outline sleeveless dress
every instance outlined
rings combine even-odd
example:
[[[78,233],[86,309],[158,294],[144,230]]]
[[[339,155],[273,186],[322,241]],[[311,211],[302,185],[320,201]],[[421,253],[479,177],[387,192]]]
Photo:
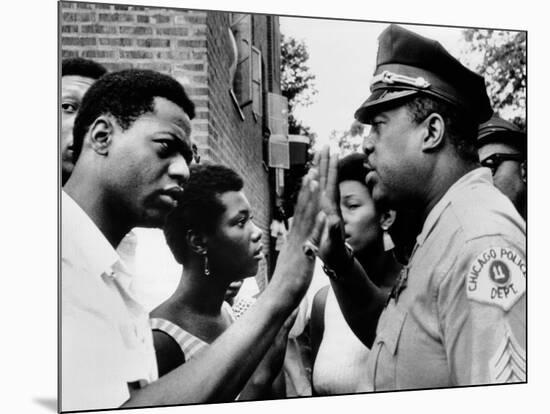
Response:
[[[314,364],[312,376],[313,387],[318,395],[327,395],[342,394],[371,391],[371,387],[366,377],[366,364],[370,351],[355,335],[348,326],[341,312],[333,290],[329,287],[324,314],[324,332]]]
[[[163,318],[150,318],[151,327],[153,331],[156,330],[161,331],[170,336],[180,347],[184,355],[186,362],[200,354],[209,344],[188,332],[172,322]],[[222,306],[222,311],[228,314],[233,324],[236,318],[230,305],[225,301]],[[235,399],[235,400],[239,400],[239,394]]]
[[[186,362],[193,358],[209,345],[199,338],[193,335],[174,323],[164,318],[151,318],[150,321],[152,330],[156,330],[161,331],[170,336],[180,347]],[[233,323],[235,320],[235,316],[231,307],[227,302],[224,302],[221,310],[228,314]]]

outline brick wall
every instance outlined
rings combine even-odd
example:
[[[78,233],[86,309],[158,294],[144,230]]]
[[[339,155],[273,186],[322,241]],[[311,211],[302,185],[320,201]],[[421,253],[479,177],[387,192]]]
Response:
[[[229,93],[231,83],[228,72],[230,56],[228,29],[230,22],[229,13],[84,3],[62,2],[60,7],[61,37],[61,58],[78,56],[94,59],[112,71],[131,67],[153,69],[171,75],[183,84],[196,106],[196,118],[192,121],[193,139],[198,145],[202,159],[225,164],[233,168],[243,176],[245,181],[245,191],[254,211],[256,224],[264,231],[264,246],[269,247],[270,193],[268,175],[262,164],[262,117],[254,118],[251,105],[242,109],[243,121]],[[253,15],[253,44],[262,51],[264,70],[271,66],[266,61],[271,52],[269,40],[272,36],[273,24],[266,15]],[[277,73],[270,75],[264,73],[264,91],[273,90],[272,81],[280,79],[277,66]],[[262,284],[269,270],[263,260],[257,278]]]

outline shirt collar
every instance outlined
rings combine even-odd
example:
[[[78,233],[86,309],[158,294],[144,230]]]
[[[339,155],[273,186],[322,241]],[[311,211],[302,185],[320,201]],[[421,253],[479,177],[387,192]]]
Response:
[[[465,174],[450,187],[444,195],[432,209],[425,220],[422,231],[417,237],[417,245],[422,245],[435,226],[446,207],[456,198],[465,187],[469,187],[473,184],[478,183],[492,183],[492,176],[489,168],[481,167],[473,170]]]
[[[69,196],[63,189],[61,202],[62,210],[62,257],[76,257],[92,274],[100,276],[104,274],[111,275],[115,269],[115,265],[124,267],[119,255],[93,221],[71,196]]]

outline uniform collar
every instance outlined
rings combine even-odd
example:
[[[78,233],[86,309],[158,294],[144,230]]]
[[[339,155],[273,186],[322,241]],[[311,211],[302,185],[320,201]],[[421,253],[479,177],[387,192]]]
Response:
[[[63,189],[61,202],[62,210],[62,258],[69,260],[75,258],[91,273],[98,276],[106,275],[112,277],[114,271],[129,275],[129,273],[119,255],[93,221],[71,196],[69,196]],[[124,281],[124,285],[130,282]]]
[[[463,189],[477,183],[492,184],[492,177],[490,169],[484,167],[480,167],[469,172],[464,175],[451,186],[437,204],[432,208],[425,221],[421,232],[417,237],[417,245],[421,246],[425,241],[439,220],[440,217],[445,209],[451,202],[457,198]]]

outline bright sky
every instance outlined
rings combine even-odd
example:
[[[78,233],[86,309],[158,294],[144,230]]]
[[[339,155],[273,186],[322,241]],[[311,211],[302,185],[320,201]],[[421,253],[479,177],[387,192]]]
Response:
[[[307,107],[297,107],[295,113],[297,118],[317,134],[317,145],[322,145],[328,142],[328,136],[332,130],[343,131],[348,130],[354,119],[353,113],[369,95],[369,83],[375,68],[378,36],[389,24],[380,23],[304,18],[280,17],[281,32],[298,40],[305,40],[310,56],[308,64],[316,77],[315,83],[318,93],[313,99],[314,103]],[[452,54],[458,58],[462,47],[461,36],[462,29],[431,26],[416,26],[402,25],[424,36],[437,40]]]

